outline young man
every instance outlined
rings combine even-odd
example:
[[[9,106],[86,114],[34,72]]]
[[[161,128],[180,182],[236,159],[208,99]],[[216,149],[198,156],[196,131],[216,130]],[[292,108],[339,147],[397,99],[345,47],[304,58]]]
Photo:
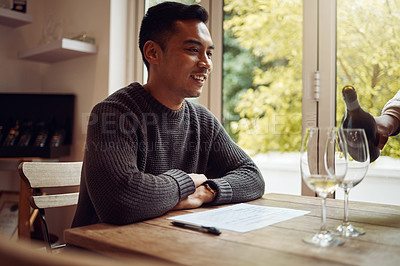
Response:
[[[255,163],[230,138],[216,118],[205,107],[186,101],[186,97],[198,97],[212,69],[212,60],[213,43],[205,23],[208,18],[207,12],[200,6],[196,5],[189,6],[177,3],[163,3],[149,9],[142,22],[139,45],[149,73],[148,82],[144,86],[134,83],[116,92],[94,107],[89,124],[78,207],[74,218],[73,227],[102,222],[117,224],[127,224],[159,216],[171,210],[194,208],[207,204],[221,204],[247,201],[261,197],[264,192],[264,181]]]

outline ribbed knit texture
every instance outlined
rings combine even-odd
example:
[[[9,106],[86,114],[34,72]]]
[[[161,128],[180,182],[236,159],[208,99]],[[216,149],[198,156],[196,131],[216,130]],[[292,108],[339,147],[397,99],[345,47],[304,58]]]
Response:
[[[176,111],[168,109],[151,96],[139,83],[133,83],[111,95],[93,108],[89,123],[78,206],[73,223],[73,227],[102,222],[117,224],[127,224],[163,215],[183,199],[195,192],[195,184],[187,174],[192,173],[205,174],[216,187],[218,194],[213,204],[221,204],[247,201],[261,197],[264,192],[264,181],[258,169],[250,158],[232,141],[219,122],[208,110],[201,105],[185,101],[180,109]]]

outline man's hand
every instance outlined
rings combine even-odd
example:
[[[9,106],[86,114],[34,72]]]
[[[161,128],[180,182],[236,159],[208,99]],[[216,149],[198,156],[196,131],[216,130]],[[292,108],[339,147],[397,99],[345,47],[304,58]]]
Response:
[[[379,138],[379,142],[377,146],[379,149],[383,149],[383,148],[387,141],[390,135],[394,133],[399,127],[399,120],[392,116],[388,115],[383,115],[378,117],[374,117],[377,125],[377,131]]]
[[[192,179],[195,184],[196,189],[198,187],[206,181],[207,181],[207,177],[203,174],[199,174],[191,173],[193,174],[188,174]]]
[[[207,177],[203,174],[199,174],[191,173],[193,174],[188,174],[192,179],[195,184],[196,188],[196,191],[192,194],[178,203],[173,209],[174,210],[186,209],[197,208],[199,207],[204,203],[212,202],[214,195],[203,186],[202,185],[206,180],[207,182]]]
[[[173,209],[174,210],[188,209],[197,208],[201,206],[205,203],[207,203],[211,202],[214,198],[214,196],[212,192],[211,192],[202,185],[197,187],[195,192],[184,199],[177,204]]]

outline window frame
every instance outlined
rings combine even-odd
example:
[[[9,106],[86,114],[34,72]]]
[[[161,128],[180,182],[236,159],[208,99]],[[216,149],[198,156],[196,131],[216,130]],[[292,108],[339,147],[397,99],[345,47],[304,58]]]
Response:
[[[314,126],[321,127],[335,126],[336,116],[336,0],[327,1],[313,0],[303,0],[303,76],[302,105],[302,132],[308,127]],[[315,193],[310,190],[302,180],[302,195],[314,195]]]

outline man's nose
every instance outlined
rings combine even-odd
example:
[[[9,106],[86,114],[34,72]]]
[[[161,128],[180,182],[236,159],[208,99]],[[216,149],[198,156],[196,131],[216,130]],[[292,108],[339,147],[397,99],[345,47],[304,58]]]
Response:
[[[209,69],[211,72],[212,66],[212,60],[206,56],[202,56],[204,57],[200,58],[199,63],[198,62],[199,67]]]

